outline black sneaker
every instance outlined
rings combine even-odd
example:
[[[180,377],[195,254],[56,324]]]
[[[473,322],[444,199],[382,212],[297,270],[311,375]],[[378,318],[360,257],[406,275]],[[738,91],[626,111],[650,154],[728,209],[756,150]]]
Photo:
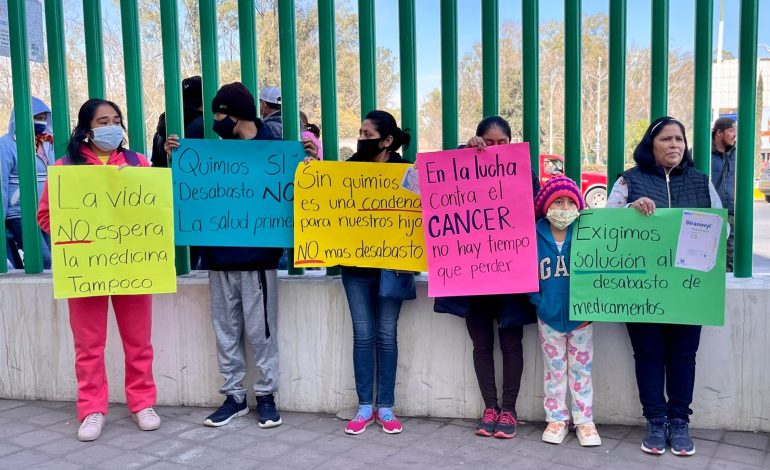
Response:
[[[664,418],[655,418],[647,420],[647,432],[641,446],[641,450],[647,453],[658,455],[664,454],[666,449],[666,434],[667,420]]]
[[[499,414],[494,433],[494,437],[499,438],[510,439],[516,436],[517,421],[513,413],[504,409]]]
[[[247,403],[245,399],[239,404],[234,397],[229,394],[222,405],[213,413],[206,418],[204,422],[205,426],[219,427],[228,424],[233,418],[246,415],[249,411]]]
[[[276,407],[273,394],[262,396],[257,396],[257,401],[256,410],[258,417],[258,424],[260,428],[269,428],[278,426],[282,424],[282,420]]]
[[[693,442],[689,435],[688,422],[682,419],[669,419],[668,434],[668,438],[671,448],[672,453],[679,456],[690,456],[695,454],[695,447]]]
[[[497,409],[493,408],[485,408],[482,419],[476,424],[475,429],[475,434],[481,436],[485,437],[489,437],[493,436],[496,428],[497,422],[499,415]]]

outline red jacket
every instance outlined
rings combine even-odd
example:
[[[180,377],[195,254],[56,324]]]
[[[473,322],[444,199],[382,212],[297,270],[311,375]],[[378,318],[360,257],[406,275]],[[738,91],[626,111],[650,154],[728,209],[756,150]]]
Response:
[[[37,215],[37,221],[41,228],[46,232],[50,232],[49,200],[48,195],[48,184],[46,181],[39,205]],[[86,158],[86,164],[91,165],[103,165],[102,161],[91,151],[89,147],[82,145],[80,148],[80,154]],[[122,152],[113,149],[106,164],[119,166],[128,164]],[[150,167],[148,162],[144,156],[137,153],[140,161],[140,166]],[[62,159],[56,161],[55,166],[63,165]]]

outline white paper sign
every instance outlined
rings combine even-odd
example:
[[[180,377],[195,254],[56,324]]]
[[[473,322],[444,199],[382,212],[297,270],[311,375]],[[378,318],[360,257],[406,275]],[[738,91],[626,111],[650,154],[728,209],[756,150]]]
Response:
[[[675,266],[690,269],[706,272],[710,271],[715,265],[723,223],[723,218],[715,214],[684,210],[681,227],[678,241]]]
[[[34,62],[43,63],[45,60],[45,53],[42,3],[38,0],[26,0],[27,37],[29,48],[29,59]],[[7,0],[0,0],[0,56],[10,57],[10,37]]]

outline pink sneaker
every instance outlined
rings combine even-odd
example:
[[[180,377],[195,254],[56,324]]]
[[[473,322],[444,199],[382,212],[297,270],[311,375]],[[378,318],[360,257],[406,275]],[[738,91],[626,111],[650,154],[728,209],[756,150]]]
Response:
[[[375,417],[374,412],[371,417],[367,421],[363,416],[359,415],[354,419],[348,422],[346,426],[345,431],[347,434],[356,435],[363,433],[368,425],[375,421]]]
[[[392,434],[397,434],[402,432],[402,427],[400,422],[391,411],[381,418],[377,416],[376,422],[382,425],[382,429],[385,433]]]

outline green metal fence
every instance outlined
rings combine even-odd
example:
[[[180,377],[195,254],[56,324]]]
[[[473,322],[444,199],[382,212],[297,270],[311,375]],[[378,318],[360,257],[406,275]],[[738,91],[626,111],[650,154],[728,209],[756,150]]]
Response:
[[[736,211],[735,277],[752,276],[753,162],[757,62],[758,0],[740,0],[740,41],[739,110],[749,110],[741,114],[741,138],[738,143]],[[624,138],[627,0],[610,0],[608,163],[607,175],[610,187],[623,168]],[[581,171],[581,0],[565,0],[565,163],[567,175],[579,182]],[[695,45],[695,94],[693,154],[698,168],[708,173],[710,165],[710,113],[713,0],[696,0]],[[538,165],[539,151],[539,2],[522,0],[523,98],[523,136],[530,144],[532,163]],[[442,147],[453,148],[458,144],[458,0],[441,0]],[[123,39],[128,125],[132,147],[144,152],[142,86],[138,6],[134,0],[120,0]],[[335,159],[338,151],[335,58],[335,6],[333,0],[318,0],[322,121],[325,155]],[[43,271],[35,217],[38,195],[36,190],[32,122],[17,120],[17,133],[26,273],[37,273]],[[57,136],[69,135],[67,72],[62,5],[59,0],[45,0],[45,10],[54,131]],[[167,132],[183,136],[179,36],[179,9],[177,0],[160,0]],[[278,5],[284,135],[289,139],[299,138],[296,41],[294,0],[281,0]],[[415,0],[398,0],[402,127],[411,129],[416,143],[418,130],[416,85]],[[650,92],[650,118],[666,115],[668,96],[668,52],[669,0],[652,0],[652,58]],[[499,106],[499,0],[482,0],[482,74],[483,114],[497,114]],[[19,116],[31,115],[27,37],[24,0],[8,0],[15,111]],[[361,115],[377,107],[376,79],[375,0],[358,0]],[[83,0],[85,43],[87,55],[89,97],[103,97],[105,87],[100,0]],[[204,101],[209,103],[218,88],[216,0],[199,0],[202,71]],[[254,0],[238,0],[241,71],[242,82],[256,95],[257,89],[256,30]],[[185,247],[177,249],[178,273],[189,273],[189,258]],[[211,112],[204,106],[207,137],[211,137]],[[63,155],[67,139],[56,139],[56,155]],[[416,145],[406,152],[406,158],[414,160]],[[5,233],[0,229],[0,241],[5,246]],[[0,272],[6,271],[5,263],[0,263]]]

